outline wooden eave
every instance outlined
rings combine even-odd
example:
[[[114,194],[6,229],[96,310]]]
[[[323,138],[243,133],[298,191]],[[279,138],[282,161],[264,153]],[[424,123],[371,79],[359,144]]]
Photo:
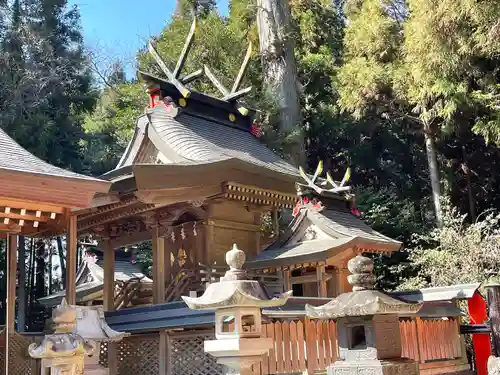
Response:
[[[95,179],[75,178],[69,177],[19,171],[14,170],[0,169],[0,196],[7,197],[12,199],[23,200],[45,204],[50,204],[61,207],[73,208],[76,207],[85,207],[89,204],[96,193],[107,193],[111,184],[107,181]]]
[[[7,233],[15,233],[28,236],[49,236],[66,231],[67,218],[70,213],[69,209],[75,207],[84,207],[90,203],[95,193],[106,193],[111,183],[95,179],[75,178],[11,170],[0,169],[0,232]]]
[[[375,241],[355,237],[350,239],[346,239],[336,244],[335,241],[331,241],[331,246],[329,246],[328,241],[318,241],[319,248],[315,251],[307,252],[288,257],[281,256],[276,258],[259,261],[258,259],[248,261],[245,266],[249,269],[262,270],[291,270],[299,268],[312,267],[323,265],[338,266],[347,260],[359,254],[368,253],[388,254],[398,249],[388,249],[388,245]],[[315,241],[310,241],[310,246],[316,245]]]
[[[179,164],[139,164],[131,166],[132,168],[137,190],[172,189],[203,185],[220,185],[229,181],[242,185],[251,186],[261,189],[265,189],[269,191],[295,194],[295,185],[296,177],[269,170],[269,169],[250,164],[235,158],[229,158],[224,160],[210,161],[203,163]]]

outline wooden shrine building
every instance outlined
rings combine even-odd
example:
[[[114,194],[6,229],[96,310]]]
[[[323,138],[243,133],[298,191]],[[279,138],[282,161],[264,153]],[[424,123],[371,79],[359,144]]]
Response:
[[[246,263],[247,268],[269,272],[280,272],[283,277],[283,290],[294,290],[294,295],[312,297],[334,297],[349,290],[347,263],[351,258],[361,253],[372,253],[389,254],[400,249],[401,243],[391,239],[375,231],[357,217],[356,210],[352,203],[353,197],[343,185],[347,180],[342,183],[335,183],[328,173],[326,181],[319,178],[322,170],[322,163],[320,163],[314,177],[310,178],[301,170],[302,176],[306,183],[297,183],[298,201],[293,211],[294,218],[285,232],[267,249]]]
[[[67,292],[81,303],[102,303],[110,327],[134,334],[119,345],[110,344],[101,348],[101,360],[109,369],[111,375],[154,374],[171,375],[222,374],[223,370],[213,359],[203,353],[203,340],[213,334],[213,312],[188,311],[180,296],[200,294],[225,265],[224,256],[234,243],[245,252],[251,276],[259,278],[277,291],[293,289],[295,295],[283,311],[266,313],[266,334],[274,339],[276,348],[256,374],[268,374],[323,371],[336,358],[334,321],[312,322],[304,318],[303,304],[324,304],[328,299],[348,290],[346,262],[359,253],[390,253],[398,250],[402,244],[374,231],[357,217],[347,182],[350,176],[337,183],[328,173],[322,178],[322,163],[312,176],[290,164],[267,147],[259,138],[259,131],[254,123],[255,111],[247,107],[241,99],[251,88],[240,88],[251,53],[250,47],[232,87],[227,89],[206,65],[197,71],[183,74],[183,67],[197,28],[194,23],[175,68],[170,69],[150,42],[149,50],[164,78],[139,71],[140,77],[146,84],[151,104],[137,120],[133,136],[116,168],[102,176],[111,186],[108,193],[96,196],[88,206],[75,211],[78,234],[96,237],[102,257],[95,262],[83,262],[78,279],[80,294],[73,288]],[[446,324],[438,316],[425,332],[418,324],[420,317],[408,317],[407,332],[412,335],[409,356],[433,363],[428,373],[433,374],[436,360],[444,361],[453,371],[464,363],[465,354],[459,334],[459,313],[446,309]],[[150,281],[143,277],[120,280],[121,249],[148,241],[152,244],[152,284],[134,295],[133,288]],[[289,228],[270,244],[262,234],[263,215],[287,209],[293,210],[294,218]],[[441,354],[419,352],[417,336],[434,330],[440,331],[440,343],[453,337],[449,352]],[[194,90],[188,85],[202,76],[209,80],[221,94],[218,98]],[[58,301],[62,293],[43,300],[48,304]],[[138,308],[125,308],[140,304],[146,305]]]
[[[129,251],[117,250],[115,253],[114,277],[115,283],[115,290],[114,309],[118,310],[122,308],[131,307],[138,305],[150,304],[152,299],[152,280],[143,273],[140,266],[136,263],[134,251]],[[93,248],[87,251],[79,265],[76,277],[76,305],[103,305],[104,277],[104,268],[102,251]],[[40,299],[40,303],[48,307],[53,308],[60,304],[65,295],[65,290]]]
[[[319,172],[310,177],[278,156],[261,141],[254,122],[255,112],[239,101],[250,88],[239,89],[252,51],[250,47],[231,90],[225,88],[206,65],[202,70],[181,77],[182,68],[195,33],[195,22],[174,72],[170,70],[150,42],[149,50],[166,79],[140,71],[140,76],[146,84],[150,98],[150,105],[138,119],[132,139],[115,169],[101,176],[112,184],[107,196],[96,199],[91,207],[78,211],[78,233],[97,235],[104,259],[104,304],[108,310],[115,310],[115,250],[145,241],[152,241],[153,255],[153,303],[177,301],[183,294],[203,292],[211,270],[224,265],[225,252],[235,243],[246,252],[249,266],[258,274],[274,275],[284,289],[293,284],[306,284],[302,294],[323,297],[334,296],[346,289],[345,263],[359,252],[391,252],[399,249],[400,244],[373,231],[350,211],[350,196],[346,181],[336,183],[328,174],[326,179],[320,179]],[[297,204],[297,187],[310,189],[299,193],[302,202],[291,228],[269,249],[261,230],[263,214],[283,209],[293,209]],[[219,98],[189,89],[186,85],[204,74],[223,95]],[[326,204],[320,209],[308,208],[303,199],[310,190]],[[315,182],[329,187],[319,190]],[[304,178],[309,185],[300,185]]]
[[[146,241],[153,241],[152,303],[178,301],[182,295],[202,292],[219,266],[223,267],[225,253],[235,243],[246,252],[248,261],[255,274],[274,279],[274,287],[288,289],[295,285],[296,293],[304,296],[333,297],[347,289],[346,262],[360,252],[390,253],[399,249],[401,244],[372,230],[351,212],[352,200],[346,178],[341,182],[335,182],[328,173],[325,179],[321,177],[322,164],[312,177],[290,164],[267,147],[259,138],[259,132],[254,123],[255,112],[240,101],[250,88],[240,88],[251,53],[249,46],[240,71],[231,89],[225,88],[206,65],[199,71],[182,76],[183,66],[195,34],[196,24],[195,20],[175,70],[171,71],[150,42],[149,51],[166,78],[161,78],[149,73],[139,72],[150,97],[150,105],[138,119],[133,136],[116,168],[100,177],[112,183],[109,193],[95,198],[90,207],[77,211],[79,235],[90,234],[98,238],[103,260],[103,303],[107,310],[115,310],[116,279],[116,250]],[[289,229],[269,247],[268,241],[262,234],[262,214],[295,208],[295,217]],[[222,93],[220,98],[192,90],[186,86],[203,75]],[[43,301],[57,300],[57,296],[52,296]]]
[[[66,291],[68,300],[74,304],[77,248],[77,221],[72,209],[87,207],[96,195],[108,193],[109,182],[71,172],[51,165],[39,159],[20,146],[2,130],[0,130],[0,235],[7,239],[7,299],[5,335],[3,359],[9,358],[9,344],[15,341],[15,323],[16,289],[20,290],[25,289],[23,285],[16,286],[18,265],[17,260],[18,234],[33,237],[48,237],[63,233],[67,233],[67,280]],[[23,373],[23,369],[17,366],[13,360],[3,360],[2,372],[9,374]],[[19,268],[24,267],[24,258],[19,262]],[[14,365],[11,372],[9,362]]]

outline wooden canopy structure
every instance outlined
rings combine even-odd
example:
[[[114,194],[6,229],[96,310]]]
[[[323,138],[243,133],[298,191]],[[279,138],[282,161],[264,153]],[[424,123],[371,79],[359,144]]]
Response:
[[[68,171],[48,164],[30,153],[19,145],[2,130],[0,130],[0,232],[7,233],[14,233],[32,236],[48,235],[65,231],[67,218],[71,215],[68,209],[86,207],[97,193],[107,193],[109,189],[109,182]]]
[[[15,329],[16,282],[17,272],[17,235],[38,236],[49,236],[66,232],[67,236],[67,298],[70,303],[75,301],[76,252],[77,242],[76,217],[70,210],[74,208],[87,207],[96,194],[104,194],[108,192],[110,186],[109,182],[68,171],[51,165],[36,157],[23,148],[2,130],[0,130],[0,235],[7,237],[7,304],[5,333],[7,338],[11,337]],[[9,338],[5,346],[5,373],[9,373],[8,368]]]

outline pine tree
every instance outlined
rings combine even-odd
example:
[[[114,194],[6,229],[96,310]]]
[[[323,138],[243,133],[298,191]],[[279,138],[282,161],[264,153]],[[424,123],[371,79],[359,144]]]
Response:
[[[82,133],[81,124],[83,113],[91,109],[95,100],[95,95],[92,85],[92,79],[87,58],[84,52],[83,42],[79,27],[79,13],[76,7],[68,9],[66,0],[40,0],[31,3],[26,16],[30,33],[26,36],[29,55],[26,66],[32,77],[31,92],[25,93],[29,102],[36,105],[30,106],[22,121],[25,136],[20,139],[22,145],[49,162],[76,170],[82,170],[81,153],[79,142]]]

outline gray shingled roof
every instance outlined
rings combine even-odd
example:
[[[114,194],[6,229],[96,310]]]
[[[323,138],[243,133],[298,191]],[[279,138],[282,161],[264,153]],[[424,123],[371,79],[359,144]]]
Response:
[[[326,240],[316,240],[300,242],[299,243],[279,248],[269,248],[259,254],[254,258],[246,262],[245,266],[250,269],[256,269],[261,268],[282,266],[292,264],[296,264],[308,262],[322,261],[334,255],[335,250],[351,241],[351,238],[346,238]]]
[[[129,308],[113,312],[106,312],[105,316],[107,324],[114,330],[133,333],[146,332],[153,332],[161,330],[177,328],[198,328],[215,325],[215,315],[214,311],[208,310],[192,310],[188,308],[184,302],[180,301],[143,307]],[[305,316],[305,303],[316,306],[325,304],[331,300],[330,298],[304,297],[293,297],[292,295],[284,306],[268,309],[264,309],[262,313],[264,317],[273,318],[299,318]],[[464,315],[453,303],[439,302],[426,302],[421,310],[415,315],[426,318],[454,317]]]
[[[138,278],[142,279],[145,282],[152,282],[151,279],[144,275],[140,268],[138,264],[133,264],[129,261],[119,260],[115,260],[115,275],[114,277],[116,281],[127,281],[131,279]],[[100,280],[104,280],[104,261],[99,259],[96,263],[90,266],[92,274],[96,276]]]
[[[307,211],[307,218],[311,220],[311,222],[319,227],[323,231],[334,238],[351,237],[357,237],[377,241],[385,242],[393,244],[399,244],[401,243],[378,232],[373,229],[360,219],[347,210],[327,209],[320,212]]]
[[[102,259],[94,264],[87,264],[80,268],[77,277],[77,284],[81,280],[85,273],[83,268],[87,266],[93,280],[80,283],[76,288],[76,292],[77,302],[83,302],[88,295],[102,292],[104,285],[104,272]],[[130,261],[118,260],[115,263],[115,281],[127,281],[136,278],[140,279],[145,283],[152,283],[152,280],[144,275],[141,271],[139,266],[135,264],[131,264]],[[54,306],[61,302],[62,298],[66,295],[65,289],[61,291],[39,299],[39,302],[48,306]]]
[[[138,120],[135,134],[118,166],[120,167],[132,164],[145,132],[158,149],[174,164],[206,163],[231,159],[236,159],[294,177],[299,176],[296,168],[285,161],[249,132],[228,126],[217,121],[195,116],[182,111],[179,115],[174,118],[167,113],[161,105],[153,109],[150,115],[145,115]],[[146,123],[149,116],[150,122]]]
[[[339,251],[349,246],[351,241],[355,245],[357,241],[364,241],[369,243],[386,245],[393,250],[402,244],[374,230],[353,214],[346,210],[329,208],[318,212],[307,210],[303,211],[290,225],[289,229],[268,248],[254,258],[247,261],[246,266],[252,269],[278,267],[308,262],[323,261],[335,255]],[[291,243],[295,233],[305,233],[305,229],[312,223],[331,238],[330,239],[312,240],[301,240]]]
[[[35,156],[26,150],[15,141],[4,131],[0,128],[0,169],[29,173],[38,174],[86,180],[101,181],[95,178],[72,172],[49,164]]]

